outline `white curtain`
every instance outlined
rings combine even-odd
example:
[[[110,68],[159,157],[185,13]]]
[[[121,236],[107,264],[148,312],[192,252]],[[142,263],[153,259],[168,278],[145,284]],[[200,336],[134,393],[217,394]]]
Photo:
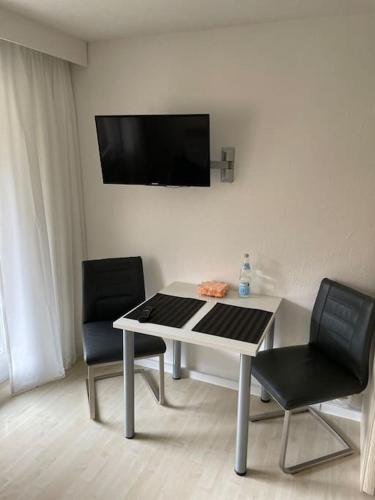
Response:
[[[80,264],[83,252],[79,157],[74,100],[69,63],[13,44],[0,41],[0,273],[5,335],[12,392],[19,392],[64,376],[65,370],[75,361],[79,338],[78,334],[80,309]]]
[[[9,375],[8,362],[6,350],[5,345],[5,333],[3,319],[3,313],[1,299],[1,293],[0,296],[0,383],[7,379],[8,379]]]
[[[361,430],[361,470],[360,481],[361,491],[370,495],[375,495],[375,399],[374,394],[375,386],[375,382],[374,378],[375,374],[374,344],[373,342],[371,357],[369,380],[368,386],[363,396]]]

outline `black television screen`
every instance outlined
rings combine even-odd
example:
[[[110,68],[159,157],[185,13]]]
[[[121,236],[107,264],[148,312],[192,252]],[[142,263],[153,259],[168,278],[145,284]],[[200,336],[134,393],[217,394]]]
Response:
[[[96,125],[103,180],[105,184],[129,184],[179,186],[210,186],[209,114],[192,114],[190,115],[167,115],[95,116]]]

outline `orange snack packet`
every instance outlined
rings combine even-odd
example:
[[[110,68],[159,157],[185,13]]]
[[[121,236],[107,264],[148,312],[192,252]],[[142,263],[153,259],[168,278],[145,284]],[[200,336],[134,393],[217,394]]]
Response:
[[[213,281],[207,281],[203,282],[197,286],[197,291],[199,295],[204,295],[222,298],[224,297],[229,289],[229,285],[225,282]]]

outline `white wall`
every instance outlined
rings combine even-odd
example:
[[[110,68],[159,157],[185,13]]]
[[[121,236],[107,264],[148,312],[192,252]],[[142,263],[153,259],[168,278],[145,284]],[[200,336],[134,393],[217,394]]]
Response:
[[[206,279],[222,279],[236,284],[242,252],[248,251],[257,270],[256,290],[285,297],[277,333],[278,343],[302,343],[307,339],[309,315],[321,279],[326,275],[375,295],[375,17],[354,17],[283,22],[191,33],[89,43],[89,68],[75,68],[74,75],[82,155],[89,258],[135,255],[143,255],[149,294],[175,279],[196,282]],[[169,188],[102,185],[94,122],[94,114],[211,113],[212,158],[219,158],[221,145],[236,146],[236,178],[234,184],[220,184],[218,171],[212,172],[212,188]],[[235,379],[237,373],[237,359],[227,354],[189,347],[185,358],[189,368]]]
[[[15,43],[68,61],[76,64],[85,66],[87,63],[87,46],[86,42],[57,30],[46,25],[2,8],[0,8],[0,39]]]

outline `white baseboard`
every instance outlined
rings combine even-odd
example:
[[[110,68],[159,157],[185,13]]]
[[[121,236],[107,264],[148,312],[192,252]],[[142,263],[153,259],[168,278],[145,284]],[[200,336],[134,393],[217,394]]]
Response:
[[[208,383],[233,390],[237,390],[238,386],[238,382],[230,379],[216,376],[198,371],[185,368],[182,368],[182,376],[188,378]],[[323,413],[357,421],[361,421],[361,412],[358,410],[341,406],[332,402],[319,404],[314,406]],[[158,361],[155,359],[146,358],[148,359],[134,360],[137,365],[157,370],[158,368]],[[261,391],[261,387],[258,381],[252,378],[251,389],[251,394],[253,395],[260,396]],[[166,373],[172,374],[173,366],[171,362],[165,362],[164,368]]]

